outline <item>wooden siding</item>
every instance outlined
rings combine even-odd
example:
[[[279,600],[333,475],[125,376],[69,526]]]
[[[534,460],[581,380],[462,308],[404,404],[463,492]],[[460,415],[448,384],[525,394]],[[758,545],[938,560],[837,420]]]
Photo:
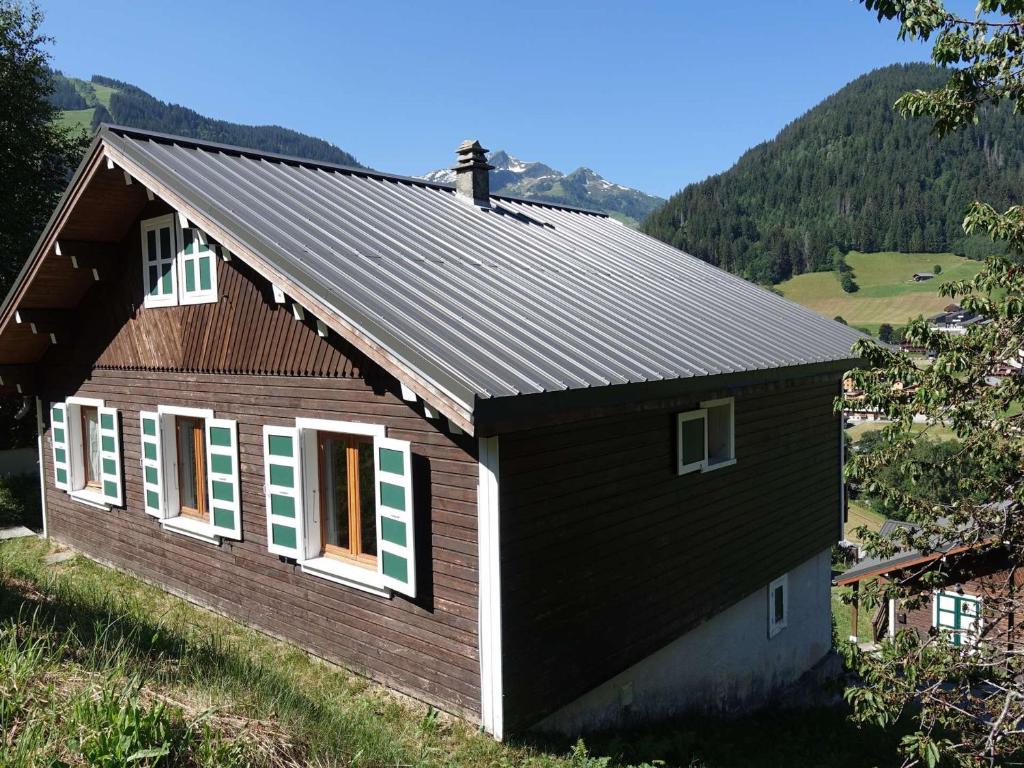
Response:
[[[690,402],[624,415],[500,436],[500,474],[505,722],[511,731],[526,727],[672,641],[705,620],[830,546],[839,538],[839,417],[832,411],[839,384],[838,375],[694,396]],[[676,475],[675,413],[697,407],[699,400],[735,395],[735,465],[710,472]]]
[[[312,318],[294,321],[289,306],[273,304],[270,287],[238,260],[218,261],[219,303],[150,309],[143,308],[139,230],[132,226],[118,248],[122,273],[113,281],[93,284],[73,314],[76,344],[52,346],[39,367],[44,404],[73,395],[101,398],[121,411],[126,505],[105,511],[80,503],[54,487],[49,429],[45,433],[44,466],[50,535],[94,557],[114,564],[436,706],[477,720],[480,701],[477,617],[476,440],[448,433],[443,420],[424,419],[422,407],[401,400],[397,381],[334,334],[321,339]],[[385,424],[389,436],[411,442],[417,551],[418,598],[382,598],[312,576],[267,551],[262,444],[263,424],[292,425],[298,416]],[[211,408],[217,416],[238,420],[243,539],[217,546],[166,530],[143,510],[138,413],[161,404]],[[159,203],[150,203],[142,218],[167,212]]]
[[[294,320],[290,304],[275,304],[270,286],[237,258],[227,262],[216,258],[219,299],[217,303],[151,308],[144,308],[140,233],[137,225],[131,228],[113,252],[121,268],[114,282],[94,283],[76,310],[86,325],[76,325],[76,341],[72,355],[58,346],[50,350],[46,359],[102,368],[197,372],[337,376],[359,376],[367,361],[357,350],[333,333],[329,345],[317,333],[315,318],[307,315],[303,321]],[[161,215],[170,210],[155,201],[144,210],[143,218]]]
[[[121,410],[125,476],[125,508],[102,511],[75,501],[54,487],[48,429],[44,454],[50,536],[168,587],[444,709],[475,717],[479,711],[479,668],[477,643],[476,466],[472,439],[444,435],[392,394],[374,395],[361,380],[271,377],[239,377],[96,370],[81,386],[53,387],[54,396],[77,395],[100,398]],[[267,551],[261,427],[265,424],[290,425],[297,416],[385,423],[391,436],[412,442],[419,595],[415,600],[381,598],[309,575]],[[155,410],[159,404],[212,408],[218,417],[238,419],[243,540],[214,546],[161,528],[159,522],[143,512],[140,460],[139,410]]]

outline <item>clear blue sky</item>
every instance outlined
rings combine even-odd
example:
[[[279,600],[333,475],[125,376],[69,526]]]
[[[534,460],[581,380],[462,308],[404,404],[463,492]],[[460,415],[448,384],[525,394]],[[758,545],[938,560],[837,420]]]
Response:
[[[179,0],[173,3],[132,0],[38,0],[46,16],[45,31],[54,37],[53,64],[71,76],[102,74],[133,83],[163,100],[183,104],[209,116],[245,123],[275,123],[327,139],[376,169],[412,175],[451,164],[458,141],[471,136],[526,160],[541,160],[566,172],[585,164],[611,180],[664,196],[731,165],[749,147],[767,138],[826,96],[865,71],[894,62],[927,59],[927,48],[898,42],[894,25],[881,25],[854,0],[738,0],[730,4],[690,0],[625,2],[530,0],[501,3],[459,3],[440,0],[343,2]]]

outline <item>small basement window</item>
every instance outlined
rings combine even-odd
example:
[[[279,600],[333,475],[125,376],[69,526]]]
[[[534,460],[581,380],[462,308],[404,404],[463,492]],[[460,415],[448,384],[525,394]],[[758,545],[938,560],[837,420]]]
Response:
[[[768,633],[770,638],[775,636],[787,626],[788,620],[788,573],[771,582],[768,589]]]
[[[699,470],[703,472],[735,464],[734,431],[734,397],[701,402],[700,409],[677,414],[677,445],[678,471],[680,475]]]

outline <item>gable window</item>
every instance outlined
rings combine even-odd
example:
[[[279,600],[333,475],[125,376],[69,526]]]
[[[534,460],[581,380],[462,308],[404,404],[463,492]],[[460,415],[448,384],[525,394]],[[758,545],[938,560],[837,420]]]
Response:
[[[141,222],[144,287],[145,292],[144,307],[172,306],[177,304],[177,276],[175,267],[177,246],[176,229],[176,217],[170,214]]]
[[[120,418],[117,409],[106,406],[103,400],[75,396],[51,405],[51,434],[55,487],[66,491],[76,500],[95,505],[119,505],[123,503],[122,459],[120,437]]]
[[[770,638],[775,636],[787,626],[788,620],[788,573],[771,582],[768,588],[768,634]]]
[[[299,418],[293,427],[264,426],[264,454],[267,502],[268,548],[271,552],[297,561],[306,573],[387,597],[391,590],[411,596],[416,594],[410,443],[389,438],[383,425]]]
[[[205,236],[199,229],[191,227],[180,229],[181,243],[178,259],[180,294],[180,304],[210,303],[217,301],[216,265],[213,252]]]
[[[145,512],[161,520],[163,528],[218,544],[221,538],[241,539],[241,524],[237,424],[234,420],[215,418],[213,410],[161,405],[156,412],[140,412],[140,424]]]
[[[144,297],[144,307],[156,307],[217,302],[217,279],[214,252],[204,234],[196,227],[181,228],[179,217],[173,214],[145,220],[141,223]]]
[[[695,471],[704,472],[735,464],[734,431],[734,398],[726,398],[700,402],[700,409],[677,414],[677,470],[680,475]]]
[[[981,601],[979,597],[953,592],[937,591],[934,596],[933,607],[933,626],[946,633],[951,644],[958,647],[975,645],[981,628]]]

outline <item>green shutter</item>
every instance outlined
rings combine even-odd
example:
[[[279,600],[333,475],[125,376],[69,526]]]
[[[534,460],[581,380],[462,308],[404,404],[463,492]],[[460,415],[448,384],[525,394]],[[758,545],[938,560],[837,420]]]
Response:
[[[167,511],[162,484],[162,474],[161,455],[162,451],[160,421],[159,413],[154,412],[140,412],[140,430],[142,453],[144,504],[146,513],[158,518],[167,517]]]
[[[68,459],[69,452],[67,442],[67,411],[66,404],[62,402],[52,404],[50,413],[51,431],[51,440],[53,452],[54,481],[56,488],[67,491],[71,489],[69,480],[70,470]]]
[[[303,516],[301,470],[300,431],[293,427],[264,426],[264,454],[267,531],[267,548],[272,553],[301,560],[304,556],[302,544]]]
[[[414,530],[410,446],[410,442],[381,437],[375,437],[374,441],[378,547],[378,569],[384,586],[411,597],[416,595]]]
[[[226,538],[241,539],[240,480],[237,435],[237,422],[229,419],[206,419],[207,469],[209,496],[211,507],[211,521],[216,533]]]
[[[104,500],[109,504],[119,506],[123,504],[123,493],[122,460],[119,413],[117,409],[106,407],[98,407],[100,432],[101,484]]]

